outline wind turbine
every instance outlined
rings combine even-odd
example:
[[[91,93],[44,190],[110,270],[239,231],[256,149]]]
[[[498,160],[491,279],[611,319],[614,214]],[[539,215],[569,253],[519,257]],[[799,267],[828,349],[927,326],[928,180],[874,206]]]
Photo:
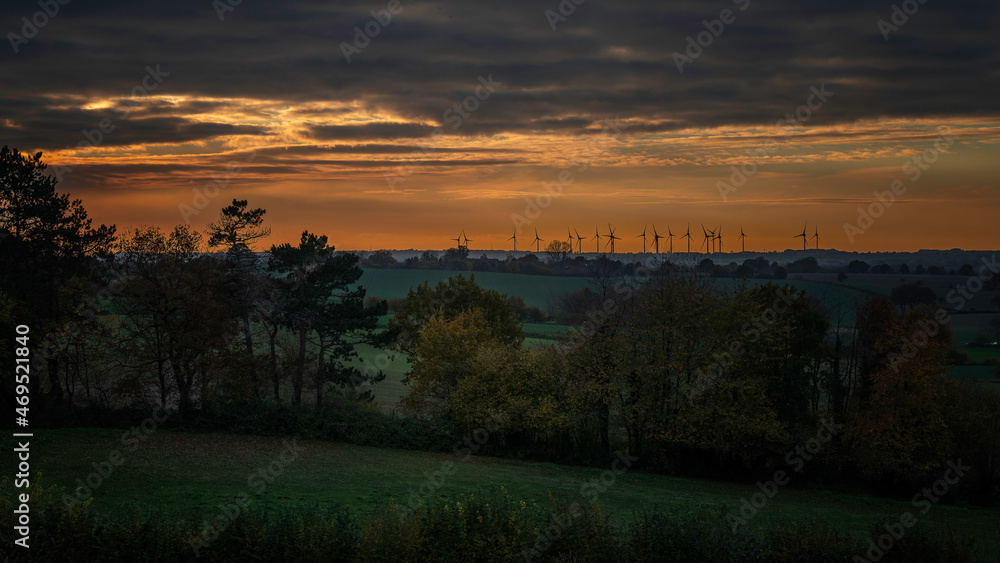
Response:
[[[512,237],[511,237],[507,239],[508,241],[513,240],[513,251],[517,252],[516,251],[516,241],[517,243],[516,234],[516,228],[513,233]]]
[[[535,238],[533,242],[536,244],[536,252],[540,252],[540,243],[544,240],[539,237],[537,232],[537,228],[535,228]]]
[[[615,240],[622,240],[614,234],[614,230],[609,223],[609,234],[607,238],[610,240],[606,244],[606,248],[609,243],[611,247],[611,252],[612,256],[615,254],[614,245]]]
[[[738,242],[742,241],[742,252],[745,252],[745,242],[746,236],[744,232],[743,233],[742,224],[741,226],[740,237],[738,238]]]
[[[709,235],[710,231],[705,229],[704,225],[702,225],[703,232],[704,238],[702,247],[705,247],[707,253],[710,250],[709,243],[710,240],[714,240],[714,232],[712,232],[713,237]]]
[[[656,254],[659,255],[660,253],[658,244],[660,239],[667,238],[663,235],[659,235],[655,228],[655,224],[653,225],[654,235],[654,245]]]
[[[598,242],[596,253],[600,253],[600,244],[599,244],[602,237],[599,233],[599,229],[595,224],[595,236],[590,240],[595,240],[595,238]]]
[[[457,242],[457,246],[460,251],[461,247],[461,241],[464,234],[464,229],[461,234],[457,238],[453,239],[448,239],[450,240],[454,240]]]
[[[578,253],[582,253],[582,242],[584,239],[584,237],[581,237],[578,231],[579,230],[573,229],[576,234],[576,238],[578,243],[579,249]]]
[[[715,237],[718,242],[718,253],[722,253],[723,246],[723,242],[721,232],[721,224],[717,229],[716,237]]]
[[[668,234],[666,238],[668,239],[669,245],[669,251],[672,255],[672,240],[674,237],[670,228],[668,224]]]
[[[801,237],[803,240],[803,249],[806,250],[807,239],[807,235],[806,231],[807,223],[803,226],[803,231],[800,235],[796,235],[792,238],[797,238]]]
[[[816,225],[816,234],[813,235],[812,238],[816,239],[816,250],[819,250],[819,225]]]
[[[471,240],[472,239],[468,239],[467,234],[466,236],[463,230],[464,244],[465,251],[466,250],[468,250],[468,244]]]
[[[644,255],[646,252],[647,234],[646,227],[644,224],[644,229],[642,233],[642,234],[636,236],[635,238],[642,238],[643,240],[643,251]]]
[[[688,223],[687,231],[685,235],[681,237],[682,241],[686,237],[688,240],[687,249],[687,253],[690,254],[690,247],[692,238],[690,234],[690,223]]]
[[[567,241],[570,246],[570,251],[572,251],[573,241],[573,236],[569,227],[567,227],[567,231],[568,237]]]

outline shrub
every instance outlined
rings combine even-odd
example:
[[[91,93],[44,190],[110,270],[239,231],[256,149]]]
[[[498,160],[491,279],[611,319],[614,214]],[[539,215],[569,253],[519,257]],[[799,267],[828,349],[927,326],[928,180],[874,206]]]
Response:
[[[230,561],[249,560],[272,561],[291,561],[352,560],[356,557],[358,528],[347,509],[333,503],[324,507],[314,504],[299,507],[279,509],[272,512],[261,506],[250,508],[249,512],[239,517],[213,541],[199,551],[199,558],[208,561]]]
[[[860,544],[821,522],[798,522],[789,528],[754,530],[747,526],[732,528],[723,507],[647,508],[635,514],[630,524],[620,529],[610,524],[598,505],[575,498],[550,496],[548,503],[539,504],[513,500],[503,487],[480,488],[454,497],[426,498],[411,510],[393,499],[377,499],[373,514],[361,521],[335,502],[325,506],[314,504],[276,509],[258,504],[230,515],[213,530],[203,520],[191,521],[174,518],[159,510],[120,506],[97,515],[88,501],[77,507],[64,505],[56,488],[43,489],[36,475],[31,488],[31,554],[5,540],[0,547],[0,558],[10,557],[15,561],[141,561],[173,562],[272,561],[517,561],[671,561],[803,563],[865,559],[872,543]],[[880,562],[975,562],[974,541],[953,530],[937,531],[918,523],[875,555]],[[11,495],[0,497],[0,524],[9,529],[14,525]],[[884,523],[873,525],[870,540],[876,542],[887,532]],[[9,479],[0,483],[6,489]]]
[[[975,553],[974,539],[961,536],[955,530],[939,531],[932,530],[919,521],[913,528],[907,529],[902,537],[894,540],[889,548],[882,550],[885,554],[879,560],[886,563],[898,562],[917,563],[936,563],[940,562],[957,563],[969,563],[976,560]],[[872,542],[877,542],[887,531],[884,523],[873,525],[871,533]],[[865,545],[864,550],[872,549],[873,543]]]
[[[711,508],[700,506],[681,509],[659,509],[647,508],[635,515],[633,521],[623,535],[621,560],[636,561],[695,561],[718,562],[729,561],[758,561],[767,550],[766,545],[758,538],[747,532],[745,528],[733,530],[728,526],[726,516],[721,508]]]
[[[369,520],[361,533],[358,561],[507,561],[520,558],[527,545],[533,541],[533,533],[545,520],[546,511],[524,502],[514,502],[503,487],[469,492],[454,499],[437,498],[413,510],[394,502],[382,504],[373,519]]]
[[[786,562],[819,563],[830,561],[851,561],[854,555],[860,553],[859,547],[845,535],[837,531],[824,522],[818,521],[798,522],[785,532],[780,531],[771,533],[770,552],[776,561]]]

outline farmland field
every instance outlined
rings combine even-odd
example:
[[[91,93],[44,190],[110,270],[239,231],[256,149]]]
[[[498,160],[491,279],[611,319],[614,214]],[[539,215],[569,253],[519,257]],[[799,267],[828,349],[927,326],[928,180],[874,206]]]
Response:
[[[956,379],[1000,386],[1000,380],[995,376],[992,366],[969,365],[967,366],[955,366],[950,373],[951,377]]]
[[[359,284],[365,287],[369,295],[375,295],[382,298],[405,297],[409,289],[427,281],[432,288],[439,282],[461,275],[467,278],[474,276],[476,283],[485,288],[495,290],[502,294],[516,295],[522,298],[526,305],[538,307],[544,311],[552,301],[574,291],[588,286],[588,278],[484,272],[390,269],[370,269],[365,269]]]
[[[875,274],[849,274],[843,285],[867,292],[889,295],[893,289],[901,284],[921,283],[932,291],[940,302],[949,308],[955,307],[959,301],[949,301],[948,298],[955,287],[964,285],[968,278],[964,276],[953,275]],[[973,294],[971,298],[966,300],[962,311],[971,312],[996,312],[998,308],[990,303],[994,294],[990,291],[980,291]],[[836,283],[837,274],[824,273],[822,274],[789,274],[790,279],[798,278],[819,282]]]

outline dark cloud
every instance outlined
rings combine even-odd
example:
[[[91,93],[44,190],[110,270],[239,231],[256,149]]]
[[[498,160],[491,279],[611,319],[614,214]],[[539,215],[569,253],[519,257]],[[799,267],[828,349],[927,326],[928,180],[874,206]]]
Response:
[[[301,145],[284,148],[279,147],[262,149],[257,149],[256,154],[265,157],[275,157],[280,158],[291,155],[298,156],[308,156],[335,153],[360,154],[413,154],[418,151],[424,154],[419,146],[375,144],[356,144],[354,145],[335,145],[331,146],[311,145]],[[459,148],[434,148],[431,152],[444,154],[455,153],[495,153],[499,154],[510,153],[521,153],[527,151],[520,149],[490,148],[463,147]]]
[[[983,117],[999,115],[1000,3],[983,0],[925,2],[886,42],[876,22],[891,18],[893,2],[848,1],[829,3],[765,0],[730,2],[587,1],[552,31],[544,10],[558,10],[558,1],[457,2],[403,2],[403,10],[348,64],[340,48],[371,20],[370,10],[385,10],[385,1],[336,3],[306,0],[272,3],[244,1],[220,21],[209,0],[151,2],[96,1],[68,3],[15,55],[8,42],[0,46],[0,115],[16,125],[0,124],[2,143],[57,148],[79,140],[80,129],[96,126],[100,113],[56,107],[53,100],[68,96],[124,97],[143,81],[146,66],[159,64],[168,75],[155,93],[194,101],[151,102],[107,139],[110,144],[185,142],[235,134],[262,135],[264,127],[184,121],[174,116],[227,110],[220,102],[198,101],[198,97],[274,100],[288,105],[336,102],[391,114],[411,123],[334,126],[315,124],[309,133],[320,142],[422,139],[447,122],[446,112],[475,92],[483,76],[502,83],[458,128],[443,128],[451,135],[486,135],[504,132],[593,132],[601,120],[615,115],[648,123],[641,132],[730,125],[770,124],[806,102],[810,86],[824,84],[836,95],[811,121],[820,125],[886,117]],[[735,20],[680,73],[672,57],[726,8],[734,10]],[[5,1],[0,8],[0,31],[21,33],[22,18],[38,11],[37,1]],[[305,118],[347,111],[342,109],[295,110]]]
[[[399,162],[366,159],[362,160],[326,159],[299,161],[291,159],[256,159],[249,163],[242,159],[228,161],[208,156],[200,164],[178,163],[111,163],[74,165],[71,172],[60,185],[60,189],[74,190],[98,187],[159,188],[172,185],[210,182],[218,178],[235,179],[242,183],[271,183],[276,176],[285,179],[314,179],[318,173],[323,175],[340,170],[373,170],[381,172],[398,170]],[[439,159],[422,164],[425,168],[444,167],[451,169],[520,164],[518,159],[475,159]],[[239,168],[226,169],[227,164],[239,164]]]
[[[33,108],[39,111],[27,111],[10,120],[14,125],[0,125],[0,143],[47,150],[56,150],[71,146],[100,146],[107,147],[146,144],[179,143],[206,140],[223,136],[244,135],[262,135],[268,132],[265,127],[194,121],[179,117],[154,117],[146,118],[132,117],[112,111],[64,110],[48,110],[44,108]]]
[[[310,136],[320,140],[343,140],[400,139],[429,137],[436,127],[415,124],[401,123],[370,123],[372,124],[345,126],[315,126],[310,129]]]

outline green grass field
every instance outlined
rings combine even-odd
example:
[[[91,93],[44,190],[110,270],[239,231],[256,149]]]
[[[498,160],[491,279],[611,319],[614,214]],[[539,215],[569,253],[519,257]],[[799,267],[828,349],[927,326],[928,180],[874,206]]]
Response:
[[[969,352],[971,362],[982,363],[988,360],[1000,360],[1000,348],[992,347],[994,348],[984,348],[970,347],[965,349]]]
[[[986,366],[968,365],[966,366],[957,366],[953,367],[950,373],[950,377],[956,379],[994,385],[1000,385],[1000,378],[995,377],[992,366]]]
[[[408,392],[402,381],[406,373],[411,369],[405,354],[394,352],[389,352],[366,345],[359,345],[357,349],[360,359],[351,363],[363,370],[367,367],[380,370],[387,375],[385,379],[374,386],[375,401],[381,409],[388,412],[395,409],[397,403]]]
[[[543,503],[550,492],[578,496],[582,485],[600,478],[603,470],[488,458],[394,450],[309,440],[297,442],[298,456],[286,464],[276,464],[288,441],[280,438],[155,431],[131,453],[120,442],[122,430],[72,429],[40,431],[32,442],[32,466],[44,473],[44,484],[75,488],[77,479],[85,480],[94,470],[92,464],[105,462],[113,449],[121,450],[125,459],[93,492],[93,506],[96,511],[128,504],[163,508],[167,513],[197,521],[218,514],[220,504],[232,502],[239,494],[251,494],[259,506],[277,507],[309,502],[326,503],[336,500],[362,516],[371,510],[375,500],[393,498],[400,502],[429,482],[425,474],[439,471],[445,462],[455,463],[454,471],[437,487],[424,489],[430,497],[451,498],[482,486],[503,485],[515,499]],[[1000,511],[939,504],[922,516],[908,501],[786,488],[781,489],[751,522],[751,526],[777,528],[792,522],[823,520],[862,539],[878,519],[894,520],[909,510],[934,527],[956,529],[973,536],[990,549],[1000,548]],[[644,506],[679,506],[702,505],[735,507],[756,490],[751,486],[673,477],[630,471],[618,476],[598,500],[614,522],[626,522],[633,511]],[[275,476],[270,483],[262,479],[249,481],[258,471],[270,467]]]
[[[965,314],[954,314],[949,317],[955,340],[962,345],[975,341],[979,338],[984,337],[991,341],[995,341],[1000,335],[1000,329],[996,320],[1000,315],[995,313],[967,313]]]
[[[856,288],[865,292],[869,292],[887,296],[891,295],[892,288],[887,286],[874,284],[856,283],[844,283],[846,287]]]
[[[494,290],[507,295],[516,295],[522,298],[526,305],[538,307],[544,312],[551,302],[571,292],[589,286],[589,278],[532,275],[488,272],[468,272],[429,270],[374,269],[365,269],[359,284],[366,288],[368,294],[384,298],[405,297],[410,289],[427,281],[432,288],[439,282],[462,274],[467,279],[474,275],[476,283],[485,288]]]

